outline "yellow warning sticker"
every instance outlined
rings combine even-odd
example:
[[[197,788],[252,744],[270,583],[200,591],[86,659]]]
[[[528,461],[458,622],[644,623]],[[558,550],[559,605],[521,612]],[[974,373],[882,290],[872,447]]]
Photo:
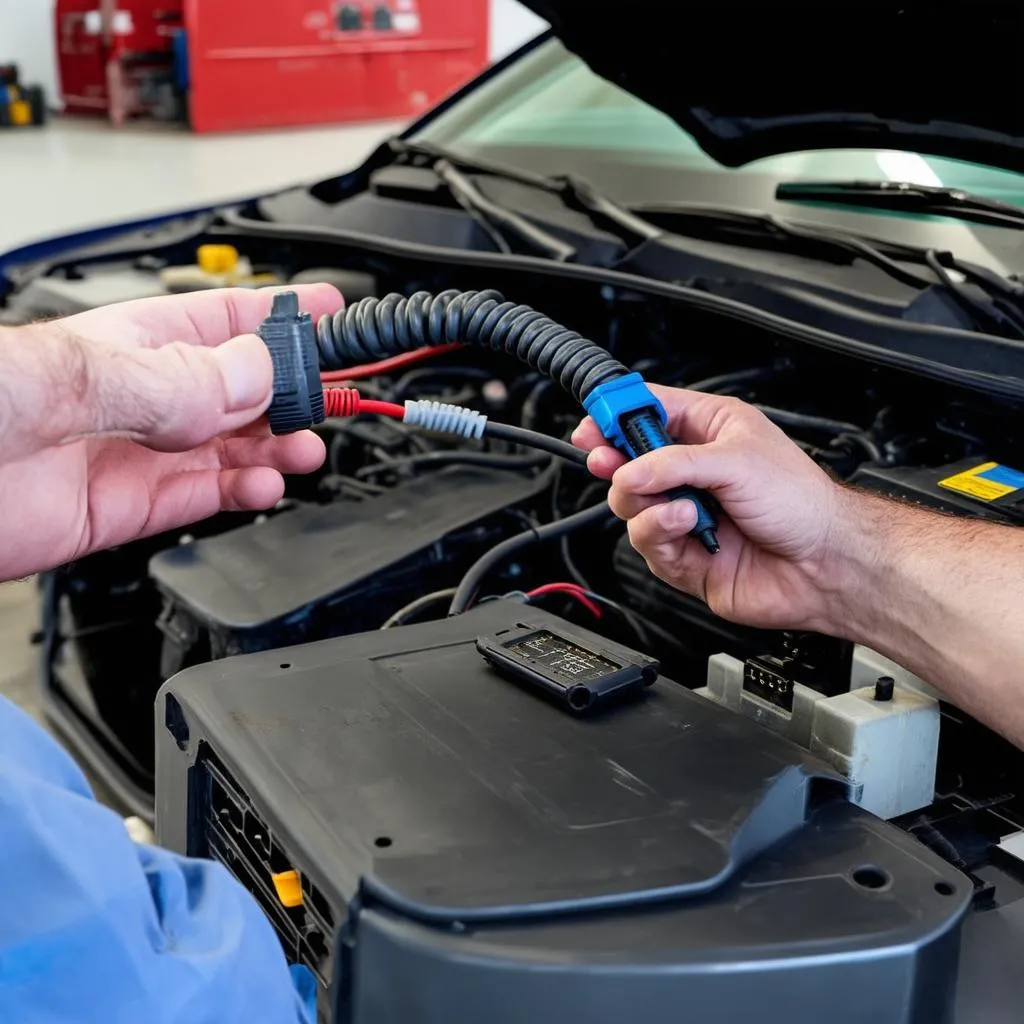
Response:
[[[1024,487],[1024,474],[993,462],[988,462],[939,481],[940,486],[986,502],[990,502],[1006,496]]]

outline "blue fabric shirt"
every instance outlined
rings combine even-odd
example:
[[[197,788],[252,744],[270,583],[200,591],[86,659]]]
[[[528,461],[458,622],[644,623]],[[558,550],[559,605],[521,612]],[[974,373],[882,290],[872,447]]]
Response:
[[[0,700],[0,1024],[277,1024],[313,1024],[316,998],[306,976],[293,978],[273,930],[254,900],[219,864],[182,858],[160,849],[134,844],[118,815],[98,804],[78,766],[41,728],[13,704]]]

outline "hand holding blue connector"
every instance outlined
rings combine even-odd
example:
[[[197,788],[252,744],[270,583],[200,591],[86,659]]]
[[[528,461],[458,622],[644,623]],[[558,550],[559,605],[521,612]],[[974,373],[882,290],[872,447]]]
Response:
[[[584,407],[608,441],[631,459],[675,444],[666,431],[667,416],[664,408],[639,374],[631,373],[598,386],[584,400]],[[712,511],[712,499],[704,492],[696,488],[684,486],[675,489],[668,495],[672,500],[691,500],[697,512],[697,521],[690,535],[697,537],[709,553],[716,554],[720,549],[717,533],[717,521]]]

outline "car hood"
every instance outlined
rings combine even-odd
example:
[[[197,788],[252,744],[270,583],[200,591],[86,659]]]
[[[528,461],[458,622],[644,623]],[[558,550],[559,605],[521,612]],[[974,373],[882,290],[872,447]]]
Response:
[[[1024,171],[1024,105],[1020,102],[1018,49],[1024,22],[1024,5],[1008,3],[881,3],[868,5],[768,3],[758,5],[719,0],[713,4],[683,0],[633,0],[601,5],[570,0],[522,0],[550,23],[558,37],[597,73],[672,116],[715,159],[731,167],[779,153],[828,148],[904,149]]]

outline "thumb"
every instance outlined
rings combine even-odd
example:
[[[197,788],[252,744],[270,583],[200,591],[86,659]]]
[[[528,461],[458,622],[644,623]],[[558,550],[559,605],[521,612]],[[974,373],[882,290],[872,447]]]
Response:
[[[186,451],[256,420],[268,407],[272,398],[273,366],[267,346],[255,335],[243,335],[214,348],[176,342],[156,349],[125,349],[75,338],[60,338],[67,350],[63,385],[53,390],[52,402],[60,402],[66,411],[54,418],[63,425],[58,441],[98,434],[124,434],[157,451]]]

